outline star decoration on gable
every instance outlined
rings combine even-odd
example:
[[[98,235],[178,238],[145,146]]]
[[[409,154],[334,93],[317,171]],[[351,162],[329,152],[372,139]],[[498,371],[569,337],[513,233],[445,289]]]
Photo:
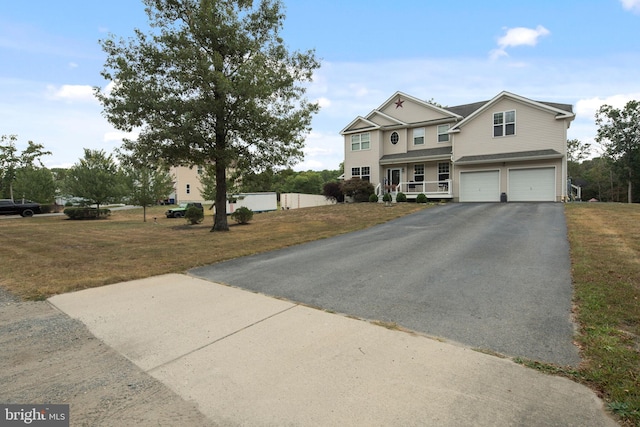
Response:
[[[403,108],[403,106],[404,100],[401,100],[400,96],[396,102],[395,101],[396,109],[399,108]]]

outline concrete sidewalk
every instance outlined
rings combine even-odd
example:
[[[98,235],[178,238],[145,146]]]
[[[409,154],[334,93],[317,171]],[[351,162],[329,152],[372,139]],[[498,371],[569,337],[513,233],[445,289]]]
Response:
[[[576,426],[613,426],[618,425],[604,413],[602,402],[589,389],[564,378],[549,376],[500,358],[422,336],[387,329],[373,324],[187,276],[172,274],[50,297],[50,303],[70,316],[83,322],[93,334],[187,400],[195,402],[203,414],[218,425],[273,426],[277,425],[310,426],[348,425],[355,426],[471,425],[484,426],[541,425]]]

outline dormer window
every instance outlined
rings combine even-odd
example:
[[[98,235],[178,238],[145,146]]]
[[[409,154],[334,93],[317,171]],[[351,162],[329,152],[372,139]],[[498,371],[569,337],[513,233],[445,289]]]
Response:
[[[498,137],[510,135],[515,135],[515,110],[511,110],[509,111],[494,113],[493,118],[493,129],[494,127],[493,136]]]

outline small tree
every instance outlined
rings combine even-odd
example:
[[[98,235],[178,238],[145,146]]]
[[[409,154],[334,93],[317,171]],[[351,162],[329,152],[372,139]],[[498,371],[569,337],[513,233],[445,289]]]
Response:
[[[98,216],[100,215],[100,205],[119,200],[123,195],[125,187],[123,177],[115,163],[111,155],[107,155],[103,150],[96,150],[84,149],[85,157],[69,169],[66,179],[66,186],[68,191],[72,196],[79,197],[90,203],[94,203],[98,206],[96,211]]]
[[[146,222],[146,207],[156,205],[158,200],[165,199],[173,190],[173,181],[172,177],[165,168],[142,164],[129,161],[124,170],[128,195],[124,198],[131,204],[143,207],[143,222]]]
[[[2,135],[0,138],[0,178],[2,183],[2,187],[1,191],[4,195],[8,195],[12,200],[14,199],[13,188],[13,184],[17,177],[17,171],[22,168],[34,167],[38,165],[43,168],[40,158],[45,155],[51,155],[52,153],[44,150],[43,144],[38,144],[28,141],[28,146],[19,155],[16,147],[17,135]]]
[[[342,191],[341,184],[337,182],[328,182],[323,186],[323,190],[322,194],[329,200],[333,200],[339,203],[344,202],[344,195]]]
[[[56,187],[53,175],[49,169],[42,167],[26,167],[19,169],[16,173],[16,177],[13,192],[20,198],[25,198],[47,205],[54,203],[56,192]]]

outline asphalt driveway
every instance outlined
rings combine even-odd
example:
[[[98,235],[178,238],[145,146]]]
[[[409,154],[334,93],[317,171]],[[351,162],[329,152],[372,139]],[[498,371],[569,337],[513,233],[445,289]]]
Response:
[[[571,318],[572,287],[566,225],[562,204],[545,203],[471,204],[452,203],[425,210],[373,228],[311,243],[190,270],[191,275],[357,317],[392,322],[409,329],[477,348],[564,365],[577,365],[580,361],[577,349],[572,343],[574,328]]]

